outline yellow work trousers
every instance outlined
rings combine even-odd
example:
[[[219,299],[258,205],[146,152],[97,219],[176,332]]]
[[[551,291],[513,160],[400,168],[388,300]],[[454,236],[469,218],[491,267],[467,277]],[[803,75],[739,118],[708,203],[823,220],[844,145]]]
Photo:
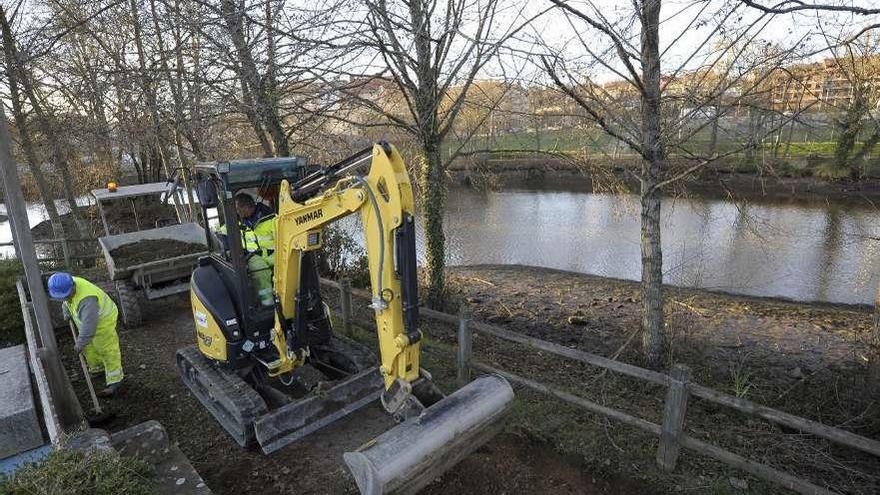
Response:
[[[123,373],[119,343],[116,327],[117,312],[115,309],[112,314],[100,319],[96,331],[95,337],[85,347],[83,351],[90,372],[96,372],[103,370],[105,377],[105,381],[108,386],[123,380]]]
[[[248,263],[248,269],[252,282],[254,291],[257,298],[263,306],[271,306],[274,304],[273,291],[273,267],[271,263],[274,259],[267,259],[259,255],[254,255],[249,258]]]

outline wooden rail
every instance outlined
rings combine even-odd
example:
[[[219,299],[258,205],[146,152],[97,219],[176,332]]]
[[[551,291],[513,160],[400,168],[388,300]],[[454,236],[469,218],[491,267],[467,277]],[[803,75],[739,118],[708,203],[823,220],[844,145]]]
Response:
[[[70,266],[72,261],[79,260],[94,260],[101,256],[97,254],[93,255],[70,255],[70,243],[93,243],[97,244],[97,238],[52,238],[48,239],[34,239],[32,244],[39,245],[61,245],[63,257],[38,257],[37,262],[63,262],[65,266]],[[0,247],[14,247],[14,242],[1,242]]]
[[[684,426],[689,398],[694,397],[728,407],[749,415],[826,439],[880,457],[880,442],[843,430],[767,407],[750,401],[729,395],[690,381],[690,370],[682,365],[674,365],[671,376],[531,337],[496,326],[474,321],[464,312],[457,316],[421,307],[420,312],[423,316],[458,326],[457,377],[460,386],[469,382],[471,369],[501,375],[510,381],[554,397],[594,413],[603,415],[658,436],[660,440],[657,453],[657,463],[662,470],[671,471],[675,469],[680,449],[686,448],[802,494],[814,495],[835,493],[787,473],[742,457],[734,453],[684,434]],[[530,347],[655,384],[668,387],[664,410],[664,424],[659,425],[575,395],[557,388],[494,367],[472,358],[472,335],[473,331]],[[341,306],[343,324],[350,327],[353,317],[351,306],[351,295],[370,300],[371,296],[368,291],[351,288],[347,281],[339,283],[322,278],[322,283],[340,290],[340,300],[348,302]]]

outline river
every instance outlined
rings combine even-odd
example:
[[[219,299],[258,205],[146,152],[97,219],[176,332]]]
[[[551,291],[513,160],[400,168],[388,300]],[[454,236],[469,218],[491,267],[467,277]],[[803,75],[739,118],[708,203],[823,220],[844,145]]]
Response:
[[[750,199],[741,205],[729,200],[692,198],[665,200],[662,211],[662,233],[664,280],[673,285],[710,289],[746,295],[782,297],[800,301],[817,301],[841,303],[872,303],[880,274],[880,211],[865,204]],[[574,190],[510,189],[498,192],[480,192],[464,188],[450,189],[445,224],[449,264],[525,264],[630,280],[640,279],[639,204],[637,196],[588,193]]]
[[[880,211],[865,203],[786,201],[752,198],[742,204],[715,198],[666,199],[662,212],[664,265],[664,279],[669,284],[757,296],[776,296],[795,300],[859,304],[872,303],[880,274]],[[632,280],[640,278],[639,205],[637,196],[588,193],[577,189],[524,188],[487,192],[454,186],[449,192],[445,224],[448,264],[524,264]],[[41,205],[28,205],[31,226],[47,218]],[[8,222],[0,222],[0,243],[12,240]],[[12,248],[1,247],[0,255],[13,256]],[[423,244],[420,236],[418,244],[421,253]],[[5,208],[0,204],[0,214],[5,214]]]

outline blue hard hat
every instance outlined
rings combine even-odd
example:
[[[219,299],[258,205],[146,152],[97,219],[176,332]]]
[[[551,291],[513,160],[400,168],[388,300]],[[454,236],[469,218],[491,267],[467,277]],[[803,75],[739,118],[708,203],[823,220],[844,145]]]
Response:
[[[63,300],[67,298],[72,294],[74,286],[73,278],[69,273],[61,272],[52,274],[49,278],[47,285],[50,298],[57,300]]]

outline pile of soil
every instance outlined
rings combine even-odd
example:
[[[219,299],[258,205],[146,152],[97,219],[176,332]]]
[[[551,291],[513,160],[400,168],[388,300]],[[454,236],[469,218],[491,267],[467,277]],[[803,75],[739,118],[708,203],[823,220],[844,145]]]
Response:
[[[201,252],[206,250],[205,246],[201,244],[191,243],[168,239],[160,239],[156,240],[145,240],[124,245],[110,252],[117,266],[130,266],[143,263]]]
[[[177,216],[173,205],[160,203],[154,200],[145,201],[146,198],[134,198],[135,208],[127,201],[119,201],[115,203],[105,204],[104,210],[111,235],[148,229],[169,224],[177,223]],[[101,236],[105,235],[104,227],[97,207],[93,205],[81,208],[92,232],[84,233],[85,236],[96,235]],[[47,239],[55,237],[50,221],[47,219],[30,228],[35,239]],[[66,232],[74,232],[76,228],[71,212],[60,216]],[[137,222],[134,216],[137,211]]]
[[[163,204],[152,198],[133,198],[134,208],[130,201],[117,201],[113,203],[104,203],[104,211],[111,233],[120,233],[148,229],[163,225],[169,222],[177,223],[177,216],[173,204]],[[100,214],[96,220],[100,223]],[[137,215],[137,223],[135,219],[135,211]]]

